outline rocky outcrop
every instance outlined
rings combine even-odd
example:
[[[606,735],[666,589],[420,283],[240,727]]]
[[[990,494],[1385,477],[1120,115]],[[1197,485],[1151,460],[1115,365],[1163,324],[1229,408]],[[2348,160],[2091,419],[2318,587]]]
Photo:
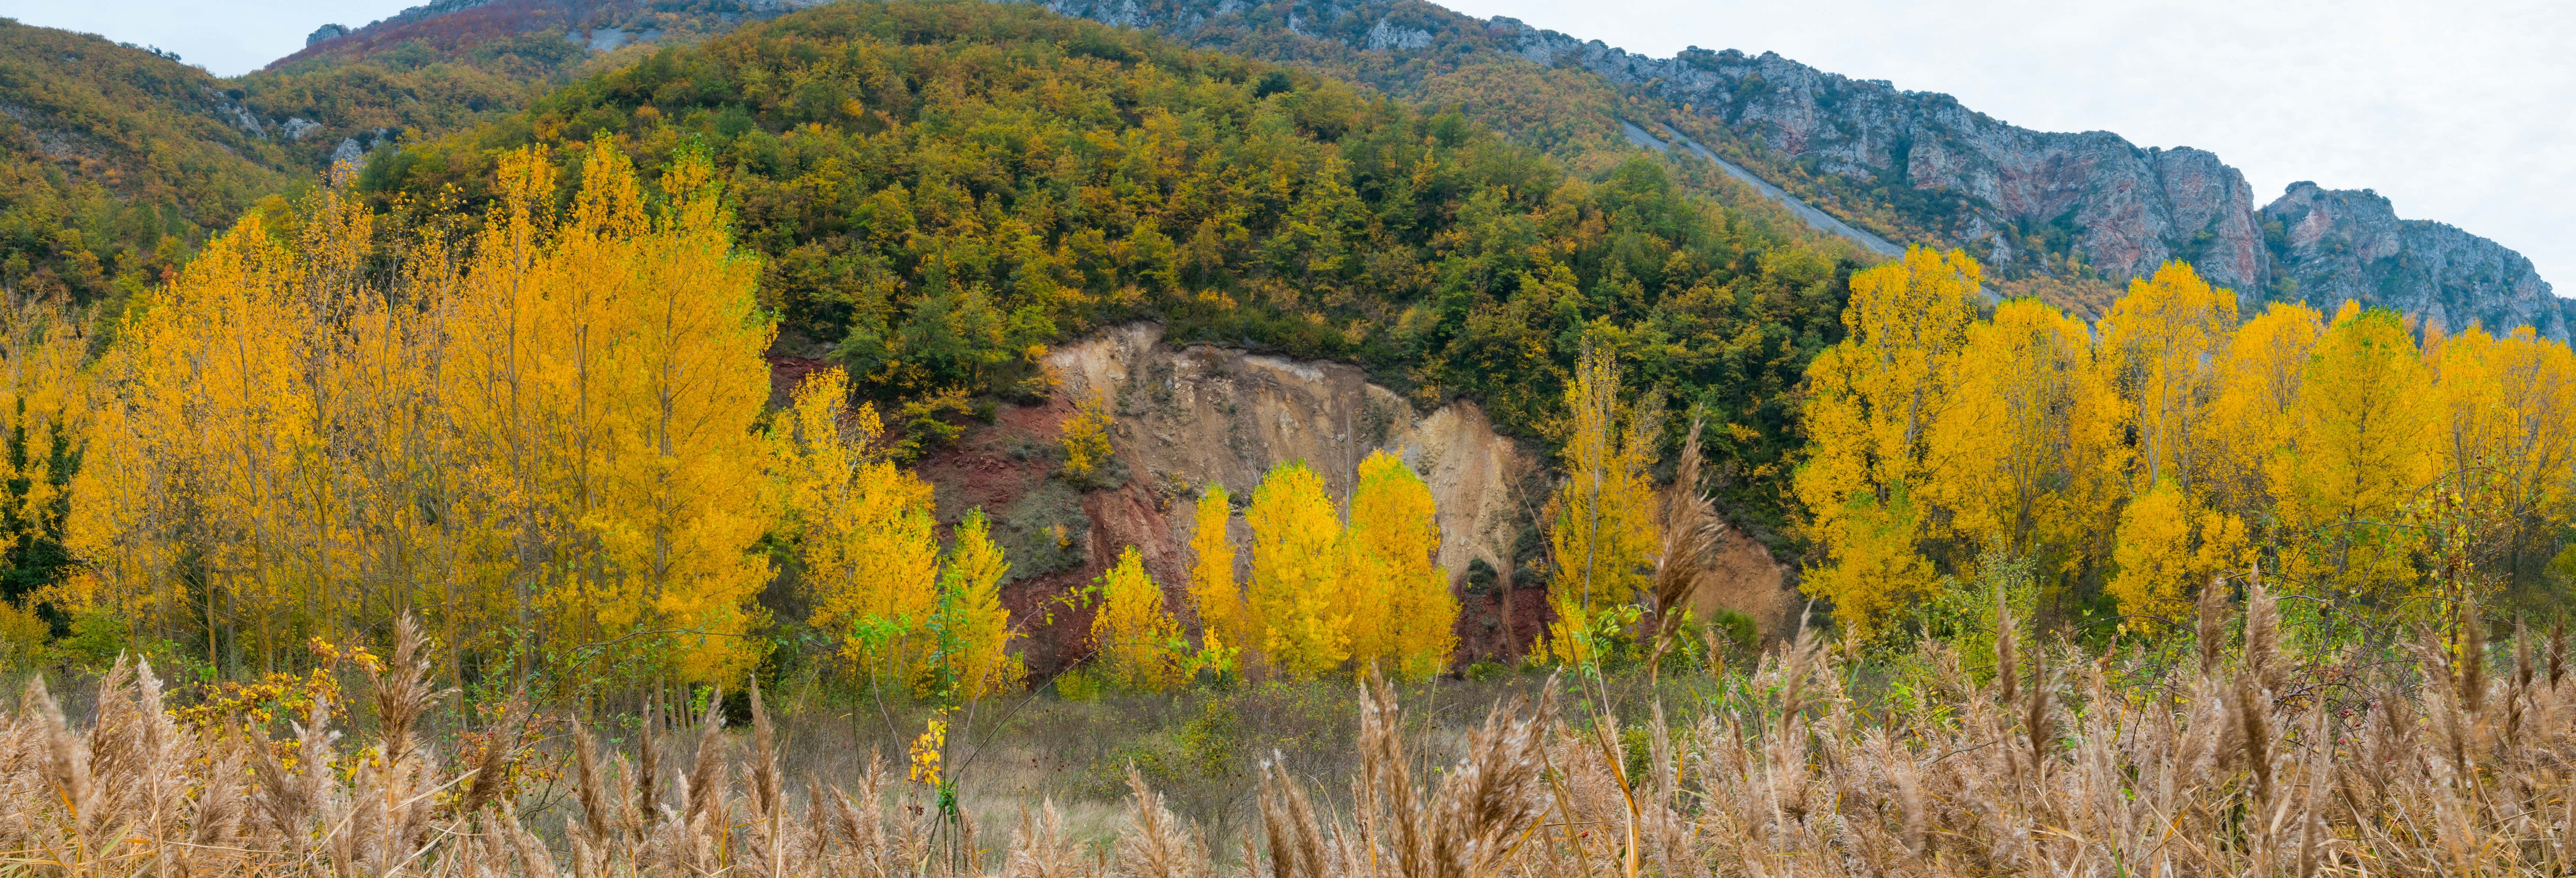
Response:
[[[1514,545],[1531,506],[1544,500],[1537,460],[1495,431],[1475,403],[1462,400],[1419,413],[1397,393],[1369,382],[1361,368],[1342,363],[1294,360],[1199,344],[1177,349],[1160,344],[1160,326],[1136,323],[1054,350],[1049,357],[1069,398],[1106,397],[1116,415],[1111,442],[1134,480],[1174,497],[1193,497],[1207,483],[1223,484],[1233,494],[1247,498],[1266,472],[1280,463],[1305,460],[1336,497],[1348,494],[1359,462],[1381,449],[1403,458],[1432,487],[1442,539],[1438,562],[1462,581],[1473,561],[1504,571],[1515,567]],[[1184,544],[1190,522],[1185,513],[1172,516]]]
[[[2305,299],[2336,294],[2459,323],[2474,319],[2497,331],[2528,324],[2547,337],[2567,338],[2574,304],[2554,297],[2518,253],[2450,226],[2396,219],[2381,198],[2375,213],[2357,206],[2329,213],[2383,232],[2335,237],[2379,242],[2370,261],[2266,241],[2265,222],[2286,214],[2310,215],[2318,198],[2295,191],[2264,208],[2240,173],[2204,150],[2142,148],[2110,132],[2052,133],[2020,128],[1966,108],[1949,95],[1901,90],[1889,82],[1841,77],[1776,55],[1690,49],[1671,58],[1655,59],[1504,18],[1477,20],[1412,0],[1252,3],[1224,0],[1044,0],[1050,10],[1132,27],[1152,27],[1212,45],[1293,61],[1329,54],[1325,48],[1401,56],[1373,68],[1388,87],[1469,58],[1507,55],[1550,66],[1584,70],[1710,123],[1700,134],[1757,162],[1743,163],[1791,199],[1830,209],[1858,201],[1901,218],[1906,229],[1866,228],[1850,235],[1809,217],[1809,223],[1871,246],[1869,237],[1976,249],[1997,276],[2085,276],[2116,282],[2151,272],[2168,259],[2188,261],[2214,283],[2235,289],[2247,307],[2272,294]],[[1669,133],[1639,128],[1630,134],[1640,145],[1663,149]],[[1253,38],[1283,27],[1305,41]],[[1846,209],[1834,224],[1860,221]],[[1748,167],[1721,163],[1731,175]]]
[[[2326,190],[2304,181],[2292,184],[2282,198],[2262,210],[2277,268],[2277,297],[2302,301],[2329,312],[2347,298],[2376,303],[2417,315],[2454,330],[2475,324],[2494,330],[2528,325],[2544,337],[2567,338],[2574,309],[2539,278],[2527,257],[2444,223],[2398,219],[2389,200],[2370,191]]]
[[[1403,459],[1431,488],[1441,539],[1437,559],[1461,600],[1460,653],[1466,660],[1514,655],[1537,635],[1545,621],[1543,545],[1534,519],[1550,487],[1542,458],[1496,431],[1476,404],[1461,399],[1423,412],[1349,364],[1291,359],[1215,346],[1163,344],[1160,325],[1142,323],[1114,328],[1054,349],[1046,360],[1059,379],[1058,391],[1043,405],[1003,407],[918,468],[935,486],[940,519],[952,524],[970,508],[983,509],[1013,567],[1003,598],[1018,614],[1050,612],[1047,601],[1096,578],[1131,545],[1176,608],[1185,608],[1196,497],[1207,484],[1223,484],[1238,503],[1247,503],[1264,474],[1280,463],[1303,460],[1316,471],[1336,499],[1348,495],[1358,462],[1379,449]],[[1693,601],[1701,619],[1722,607],[1752,615],[1766,637],[1791,631],[1800,605],[1791,571],[1749,537],[1730,532],[1708,562],[1718,575]],[[1074,488],[1057,473],[1061,425],[1083,399],[1105,398],[1113,414],[1114,484]],[[1078,654],[1088,612],[1074,608],[1036,636],[1031,667],[1047,668]],[[1238,577],[1248,582],[1251,532],[1238,514],[1231,535],[1238,544]],[[812,361],[775,352],[771,362],[783,388]]]

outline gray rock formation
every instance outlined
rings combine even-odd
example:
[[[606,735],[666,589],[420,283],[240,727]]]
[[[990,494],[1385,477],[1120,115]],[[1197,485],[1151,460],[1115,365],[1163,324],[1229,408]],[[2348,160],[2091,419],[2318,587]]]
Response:
[[[1369,33],[1366,48],[1372,51],[1390,51],[1400,49],[1415,49],[1426,48],[1431,45],[1432,35],[1426,30],[1405,27],[1395,24],[1389,19],[1380,19]]]
[[[2312,182],[2293,183],[2283,197],[2261,211],[2275,267],[2275,298],[2298,300],[2328,312],[2350,298],[2421,315],[2454,330],[2474,324],[2496,330],[2528,325],[2544,337],[2567,338],[2576,315],[2575,303],[2556,297],[2528,259],[2494,242],[2439,222],[2398,219],[2389,201],[2372,191],[2324,190]]]
[[[344,36],[349,33],[349,28],[343,25],[333,23],[323,25],[307,37],[305,45],[310,46],[328,40]]]
[[[1873,247],[1869,237],[1973,248],[1999,277],[2075,272],[2114,282],[2149,273],[2169,259],[2188,261],[2215,284],[2234,288],[2248,307],[2271,295],[2314,301],[2343,297],[2440,318],[2455,328],[2474,320],[2497,332],[2527,324],[2548,337],[2565,338],[2576,325],[2576,300],[2556,299],[2523,257],[2489,240],[2440,223],[2399,220],[2377,196],[2294,189],[2269,207],[2260,206],[2242,175],[2205,150],[2141,148],[2110,132],[2052,133],[2020,128],[1968,109],[1952,97],[1824,72],[1779,56],[1688,49],[1673,58],[1655,59],[1499,17],[1486,22],[1408,0],[1246,3],[1241,0],[1042,0],[1051,11],[1131,27],[1154,27],[1183,38],[1292,61],[1317,50],[1247,36],[1277,29],[1359,51],[1397,53],[1429,62],[1491,52],[1596,74],[1625,90],[1688,109],[1714,122],[1727,148],[1757,160],[1720,165],[1732,175],[1769,173],[1764,194],[1831,210],[1838,200],[1872,201],[1892,207],[1909,229],[1854,228],[1851,214],[1817,225]],[[2325,224],[2307,244],[2266,241],[2265,223],[2293,215]],[[1642,147],[1697,146],[1674,131],[1630,133]],[[1421,76],[1437,64],[1393,65],[1391,76]],[[1815,183],[1775,173],[1799,165]]]
[[[348,166],[352,172],[363,170],[367,155],[367,151],[361,147],[357,139],[352,137],[342,139],[331,154],[331,164],[335,167]]]

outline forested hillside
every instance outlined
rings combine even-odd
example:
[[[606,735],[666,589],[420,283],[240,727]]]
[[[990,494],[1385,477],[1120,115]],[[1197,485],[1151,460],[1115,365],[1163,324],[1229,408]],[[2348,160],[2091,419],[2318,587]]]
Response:
[[[306,48],[236,80],[246,107],[258,117],[288,127],[280,136],[307,165],[323,167],[334,157],[444,135],[522,110],[541,95],[585,76],[622,67],[664,46],[692,44],[742,23],[786,12],[786,4],[727,0],[507,0],[473,3],[449,1],[422,5],[355,30],[325,28],[311,37]]]
[[[2545,337],[2565,339],[2576,324],[2576,301],[2557,296],[2526,259],[2484,238],[2439,222],[2399,219],[2386,200],[2366,191],[2332,193],[2345,210],[2313,211],[2314,196],[2257,193],[2216,155],[2184,145],[2141,146],[2108,132],[2056,133],[2019,128],[1974,111],[1948,95],[1837,75],[1744,44],[1721,52],[1693,47],[1670,58],[1651,58],[1507,18],[1477,19],[1419,0],[1368,0],[1349,4],[1240,3],[1229,0],[1048,0],[1055,12],[1160,32],[1199,45],[1328,70],[1410,99],[1448,100],[1460,82],[1488,78],[1485,71],[1533,68],[1545,73],[1514,78],[1573,82],[1615,98],[1549,114],[1555,126],[1612,115],[1673,126],[1813,206],[1900,244],[1965,248],[1990,267],[1989,280],[2004,295],[2036,295],[2091,320],[2100,319],[2126,283],[2178,258],[2235,292],[2249,313],[2265,301],[2296,301],[2326,311],[2348,298],[2461,327],[2477,323],[2499,333],[2528,324]],[[1513,95],[1456,95],[1470,107],[1510,107]],[[1723,32],[1692,36],[1722,46],[1749,36]]]
[[[1728,499],[1753,519],[1778,523],[1785,455],[1796,442],[1789,395],[1807,358],[1837,338],[1846,256],[1816,247],[1775,214],[1746,215],[1685,194],[1662,162],[1639,157],[1578,176],[1453,110],[1430,112],[1313,73],[1168,45],[1147,36],[1011,5],[848,5],[801,12],[565,88],[513,119],[377,161],[364,178],[369,191],[427,196],[453,186],[470,203],[486,196],[493,154],[520,145],[612,141],[650,168],[685,150],[706,149],[729,182],[745,242],[764,254],[763,300],[782,315],[781,333],[829,348],[867,397],[898,405],[958,397],[1026,395],[1042,347],[1113,322],[1148,316],[1168,323],[1170,336],[1359,361],[1420,402],[1470,395],[1518,430],[1544,432],[1565,370],[1587,339],[1624,357],[1637,387],[1655,387],[1725,427],[1712,442],[1736,466]]]
[[[171,56],[98,38],[0,20],[0,285],[19,293],[90,300],[131,293],[160,281],[162,274],[263,197],[291,190],[310,176],[289,170],[287,156],[260,137],[240,108],[241,90]]]

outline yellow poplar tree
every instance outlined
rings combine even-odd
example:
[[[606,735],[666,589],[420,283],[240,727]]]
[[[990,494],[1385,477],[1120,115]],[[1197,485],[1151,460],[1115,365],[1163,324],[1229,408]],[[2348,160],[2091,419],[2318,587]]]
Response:
[[[2202,433],[2209,449],[2203,456],[2211,475],[2203,480],[2214,507],[2250,520],[2269,511],[2273,501],[2264,476],[2271,460],[2289,442],[2291,413],[2297,404],[2310,355],[2325,329],[2322,314],[2301,304],[2272,303],[2264,312],[2236,328],[2224,350],[2217,393],[2207,413],[2208,424]]]
[[[1389,676],[1422,680],[1445,670],[1456,645],[1454,627],[1460,609],[1445,572],[1437,566],[1439,535],[1431,489],[1399,457],[1375,450],[1359,465],[1347,538],[1360,558],[1349,574],[1353,613],[1352,658],[1363,663],[1373,663]]]
[[[330,632],[351,608],[324,590],[350,582],[347,521],[334,521],[337,460],[328,443],[338,409],[329,389],[321,291],[338,291],[336,269],[355,261],[368,236],[369,213],[334,191],[305,202],[306,234],[275,228],[255,212],[212,243],[168,286],[139,297],[96,372],[113,395],[100,401],[84,471],[73,480],[69,548],[90,563],[94,578],[79,591],[134,618],[172,631],[193,618],[207,638],[210,661],[225,644],[244,662],[272,667],[296,641],[297,628]],[[192,604],[181,563],[193,565],[197,586]]]
[[[1204,644],[1239,649],[1251,642],[1250,630],[1254,621],[1246,611],[1244,597],[1236,582],[1235,549],[1227,530],[1231,515],[1230,498],[1223,485],[1210,483],[1195,504],[1193,535],[1189,544],[1193,561],[1188,589],[1201,624]]]
[[[0,523],[7,525],[0,536],[22,551],[32,551],[40,541],[64,538],[66,493],[88,424],[89,399],[82,370],[89,346],[85,323],[59,302],[19,301],[0,308],[0,438],[9,440],[14,452],[0,457]],[[0,604],[0,634],[10,635],[7,650],[19,655],[43,643],[48,626],[31,611],[37,602],[76,605],[76,595],[58,590],[54,593],[28,595],[21,604]]]
[[[1089,633],[1096,652],[1091,674],[1113,686],[1131,692],[1163,692],[1180,683],[1181,667],[1174,649],[1180,638],[1178,626],[1165,610],[1161,588],[1145,573],[1137,547],[1130,545],[1125,548],[1118,562],[1102,577],[1100,602]]]
[[[1556,430],[1565,439],[1560,453],[1567,476],[1551,498],[1549,535],[1555,568],[1549,599],[1558,619],[1550,626],[1551,649],[1572,660],[1584,660],[1581,634],[1603,610],[1631,605],[1651,583],[1654,558],[1661,548],[1657,497],[1650,473],[1661,428],[1660,400],[1652,395],[1634,408],[1620,401],[1621,381],[1614,355],[1586,344],[1564,396],[1569,414]]]
[[[1253,531],[1253,580],[1248,602],[1259,646],[1271,667],[1290,678],[1313,679],[1340,667],[1350,655],[1349,609],[1338,602],[1343,590],[1341,525],[1320,478],[1300,460],[1275,466],[1256,489],[1245,518]]]
[[[925,666],[930,648],[917,635],[938,609],[939,551],[931,515],[932,495],[930,485],[886,458],[879,444],[884,430],[872,405],[847,410],[848,380],[842,369],[828,369],[811,374],[795,388],[784,426],[774,432],[774,452],[793,520],[799,581],[811,607],[808,623],[838,640],[842,655],[877,683],[911,685]]]
[[[1078,402],[1076,414],[1065,420],[1061,429],[1061,441],[1066,455],[1065,472],[1077,480],[1091,479],[1101,467],[1108,465],[1113,453],[1108,435],[1113,421],[1105,395],[1096,392],[1093,396]]]
[[[942,581],[943,653],[946,677],[953,683],[953,697],[962,701],[1017,690],[1026,674],[1020,659],[1007,653],[1011,632],[1008,610],[1000,603],[1000,584],[1009,567],[999,546],[990,541],[986,519],[980,508],[970,510],[959,523]]]
[[[175,634],[187,622],[205,633],[209,658],[272,666],[300,651],[301,639],[375,627],[398,612],[424,608],[448,645],[471,649],[523,644],[522,662],[575,653],[686,681],[736,677],[757,660],[758,593],[771,574],[753,547],[775,519],[756,423],[766,399],[768,325],[753,297],[758,265],[733,251],[711,164],[685,152],[661,177],[665,206],[648,210],[635,169],[605,142],[581,152],[582,184],[561,213],[553,162],[539,149],[502,156],[496,198],[466,254],[448,245],[444,225],[398,230],[396,252],[379,252],[376,219],[363,200],[321,189],[294,211],[254,213],[208,247],[173,284],[140,297],[95,368],[107,392],[96,407],[88,474],[74,480],[66,541],[92,573],[73,590]]]
[[[1952,527],[1979,546],[1999,542],[2028,557],[2054,552],[2062,567],[2077,565],[2119,492],[2119,409],[2094,362],[2089,330],[2082,322],[2034,299],[2003,302],[1992,318],[1971,326],[1962,352],[1947,379],[1953,403],[1935,420],[1927,446],[1926,492],[1951,513]]]
[[[712,166],[704,155],[684,154],[661,178],[668,205],[648,211],[640,182],[625,155],[601,140],[583,155],[581,188],[559,223],[537,213],[552,196],[552,164],[537,150],[516,151],[501,160],[502,193],[461,285],[454,329],[467,347],[450,361],[471,448],[488,449],[473,467],[498,500],[491,512],[511,535],[507,574],[521,621],[566,642],[605,641],[638,630],[677,632],[635,642],[635,655],[656,657],[684,680],[739,678],[760,656],[746,632],[763,621],[755,598],[770,572],[751,548],[768,530],[763,457],[754,425],[767,399],[765,352],[772,333],[754,297],[758,264],[734,253]]]
[[[2180,487],[2167,478],[2131,499],[2123,511],[2114,555],[2117,571],[2104,589],[2116,600],[2122,613],[2140,618],[2128,621],[2132,629],[2157,631],[2167,622],[2188,622],[2197,595],[2220,572],[2247,569],[2254,558],[2243,522],[2223,512],[2202,508]]]
[[[1913,541],[1937,536],[1914,508],[1907,486],[1926,484],[1928,436],[1952,403],[1947,377],[1967,338],[1982,277],[1981,268],[1963,252],[1914,247],[1900,260],[1852,275],[1852,298],[1844,313],[1847,339],[1821,353],[1807,371],[1809,398],[1804,414],[1809,440],[1806,460],[1792,476],[1792,492],[1812,517],[1808,530],[1825,547],[1826,563],[1806,571],[1804,591],[1833,603],[1836,617],[1858,634],[1871,637],[1884,630],[1894,609],[1910,604],[1935,582]]]
[[[2576,478],[2570,478],[2571,464],[2576,464],[2576,358],[2566,344],[2541,340],[2527,327],[2500,338],[2473,327],[2449,338],[2428,333],[2427,345],[2441,411],[2436,440],[2438,464],[2452,491],[2501,518],[2504,542],[2501,561],[2510,571],[2542,565],[2556,551],[2557,533],[2576,517]]]
[[[2102,324],[2104,359],[2127,406],[2125,420],[2136,432],[2137,484],[2149,486],[2170,477],[2187,491],[2198,490],[2195,460],[2205,407],[2218,388],[2221,351],[2237,321],[2234,293],[2207,285],[2187,263],[2173,261],[2165,263],[2152,277],[2132,280],[2128,294],[2118,300]]]
[[[2271,460],[2267,480],[2276,496],[2285,565],[2292,581],[2319,583],[2342,595],[2384,600],[2403,596],[2414,581],[2410,565],[2417,538],[2397,520],[2414,493],[2428,485],[2439,470],[2434,437],[2438,414],[2428,372],[2411,333],[2397,314],[2383,310],[2362,311],[2349,302],[2312,352],[2289,418],[2287,448]]]

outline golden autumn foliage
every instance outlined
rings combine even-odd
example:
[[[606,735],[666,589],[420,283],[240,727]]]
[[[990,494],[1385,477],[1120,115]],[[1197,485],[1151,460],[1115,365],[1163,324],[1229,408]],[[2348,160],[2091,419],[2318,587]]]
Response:
[[[2124,420],[2135,432],[2136,478],[2144,486],[2170,477],[2186,490],[2194,488],[2201,474],[2195,464],[2202,441],[2204,412],[2219,383],[2220,352],[2238,321],[2234,294],[2208,286],[2185,262],[2166,262],[2152,277],[2132,280],[2128,294],[2118,300],[2102,323],[2102,359],[2109,378],[2120,391]]]
[[[1007,652],[1012,632],[1008,610],[1000,603],[1000,584],[1009,567],[999,546],[991,541],[985,515],[980,508],[970,510],[959,522],[940,585],[940,609],[935,622],[939,645],[937,660],[941,693],[951,700],[968,700],[1019,689],[1027,672],[1019,657]]]
[[[2324,331],[2323,315],[2303,305],[2276,303],[2235,329],[2221,359],[2220,384],[2208,415],[2208,449],[2202,458],[2209,464],[2209,474],[2202,483],[2222,507],[2245,510],[2269,507],[2272,501],[2263,474],[2273,453],[2286,442],[2290,412],[2297,401],[2309,354]]]
[[[1353,610],[1351,658],[1363,665],[1374,665],[1389,677],[1411,680],[1426,679],[1446,669],[1456,645],[1454,627],[1460,610],[1445,573],[1436,563],[1440,539],[1431,490],[1399,457],[1375,450],[1358,466],[1358,482],[1351,502],[1346,599]]]
[[[2415,535],[2397,520],[2416,493],[2431,482],[2439,467],[2435,452],[2438,407],[2428,370],[2407,327],[2395,313],[2346,307],[2311,351],[2296,402],[2289,408],[2284,441],[2265,471],[2284,538],[2283,571],[2294,578],[2314,581],[2338,593],[2385,599],[2402,596],[2415,577],[2412,566]]]
[[[2576,520],[2576,480],[2567,476],[2576,469],[2576,357],[2567,345],[2542,341],[2528,327],[2498,338],[2474,327],[2452,336],[2430,335],[2426,344],[2442,411],[2435,443],[2437,463],[2456,491],[2489,498],[2496,513],[2509,523],[2502,550],[2512,567],[2536,567],[2556,549],[2550,523]]]
[[[2105,589],[2115,599],[2133,630],[2157,631],[2190,619],[2195,594],[2223,572],[2247,570],[2253,558],[2244,523],[2232,514],[2202,507],[2169,478],[2131,499],[2122,513],[2113,561],[2117,571]]]
[[[68,487],[77,469],[90,418],[90,391],[82,371],[90,343],[86,321],[58,301],[15,301],[0,304],[0,390],[0,441],[5,441],[6,454],[0,454],[0,541],[12,568],[1,572],[30,592],[28,601],[60,600],[59,594],[38,593],[38,556],[56,553],[69,508]],[[44,623],[33,618],[29,606],[0,607],[0,635],[21,648],[41,644]]]
[[[773,334],[753,295],[759,265],[734,253],[712,168],[702,159],[683,159],[659,180],[671,201],[654,214],[625,155],[605,143],[592,146],[570,214],[552,221],[537,212],[554,188],[553,165],[535,150],[502,163],[502,198],[456,290],[444,387],[463,435],[459,447],[492,452],[467,468],[468,477],[494,493],[496,502],[466,514],[506,524],[510,563],[494,568],[527,605],[519,611],[550,641],[600,641],[642,630],[671,629],[682,679],[715,680],[737,678],[759,657],[745,634],[761,621],[755,598],[770,577],[767,565],[749,550],[769,529],[763,447],[753,427],[767,398],[765,352]]]
[[[1806,570],[1806,592],[1832,602],[1836,618],[1863,639],[1889,634],[1946,574],[1989,545],[2038,562],[2052,589],[2099,587],[2132,629],[2157,630],[2186,617],[2202,587],[2257,567],[2280,574],[2275,588],[2367,613],[2398,612],[2412,601],[2514,577],[2538,578],[2571,516],[2570,437],[2576,435],[2576,363],[2565,344],[2540,341],[2527,330],[2507,337],[2417,329],[2397,314],[2348,304],[2330,321],[2303,305],[2277,304],[2238,324],[2235,293],[2211,287],[2180,262],[2134,282],[2095,331],[2038,301],[2005,301],[1979,320],[1967,299],[1978,273],[1972,260],[1915,250],[1903,261],[1855,274],[1848,340],[1820,355],[1809,375],[1808,458],[1794,479],[1825,561]]]
[[[1181,682],[1183,666],[1179,628],[1165,608],[1161,587],[1144,571],[1139,551],[1132,545],[1125,548],[1118,562],[1101,576],[1099,604],[1089,633],[1095,653],[1088,674],[1122,691],[1148,693],[1166,691]]]
[[[1077,482],[1092,479],[1100,469],[1108,464],[1113,453],[1109,440],[1109,431],[1113,421],[1106,399],[1098,394],[1079,403],[1075,415],[1065,420],[1062,428],[1061,441],[1066,458],[1063,471]]]
[[[1340,667],[1350,656],[1349,608],[1339,601],[1343,588],[1341,524],[1320,477],[1301,461],[1274,466],[1257,488],[1245,517],[1253,532],[1252,582],[1247,602],[1256,629],[1243,646],[1257,647],[1271,668],[1291,678],[1312,679]]]
[[[1456,645],[1454,629],[1459,609],[1446,572],[1437,565],[1439,535],[1430,488],[1398,457],[1376,450],[1358,466],[1347,527],[1328,496],[1322,478],[1302,461],[1274,466],[1255,490],[1245,517],[1253,532],[1251,587],[1234,609],[1224,605],[1231,588],[1232,547],[1221,546],[1226,495],[1213,485],[1201,500],[1193,596],[1201,606],[1203,630],[1218,632],[1223,642],[1253,648],[1270,671],[1292,679],[1311,679],[1342,670],[1364,673],[1371,666],[1390,677],[1422,679],[1447,670]]]
[[[1902,482],[1893,488],[1884,502],[1869,493],[1855,494],[1834,517],[1836,528],[1830,543],[1834,563],[1808,570],[1802,588],[1810,595],[1832,601],[1834,617],[1848,628],[1852,636],[1866,641],[1888,633],[1898,616],[1930,592],[1939,575],[1918,547],[1924,532],[1921,513]]]
[[[710,166],[686,156],[663,175],[661,200],[650,206],[626,157],[603,144],[588,149],[570,209],[556,212],[554,164],[539,151],[518,151],[500,162],[500,196],[462,251],[426,234],[388,276],[369,268],[376,218],[351,198],[324,190],[306,204],[298,228],[274,228],[256,213],[214,244],[172,284],[137,303],[93,369],[114,396],[98,403],[84,474],[74,481],[69,542],[94,572],[73,597],[116,604],[144,627],[225,632],[232,642],[207,645],[247,663],[271,663],[305,635],[379,625],[405,609],[422,609],[453,645],[613,656],[685,680],[738,677],[760,654],[745,633],[763,622],[755,597],[770,573],[752,548],[772,521],[756,421],[764,400],[769,327],[753,300],[756,265],[734,253]]]
[[[1901,260],[1853,274],[1851,303],[1845,313],[1846,340],[1819,355],[1808,371],[1807,460],[1793,476],[1793,490],[1813,518],[1809,526],[1826,548],[1826,562],[1807,571],[1806,593],[1832,602],[1838,618],[1862,636],[1875,636],[1897,608],[1910,604],[1933,580],[1930,564],[1920,559],[1914,542],[1939,536],[1915,509],[1914,487],[1931,483],[1930,435],[1952,407],[1952,361],[1966,344],[1982,269],[1965,254],[1914,247]]]
[[[1657,494],[1651,475],[1661,431],[1661,400],[1652,393],[1633,405],[1621,399],[1621,378],[1616,359],[1604,350],[1586,347],[1565,390],[1566,420],[1559,425],[1565,473],[1545,512],[1555,569],[1548,598],[1558,617],[1547,633],[1551,648],[1569,661],[1587,660],[1565,650],[1581,650],[1596,617],[1609,609],[1631,607],[1651,583],[1656,553],[1662,548]]]
[[[2124,490],[2119,469],[2127,454],[2119,443],[2120,412],[2093,354],[2089,331],[2080,321],[2038,301],[2025,299],[2002,303],[1991,319],[1969,326],[1965,342],[1944,380],[1951,401],[1934,420],[1926,442],[1925,494],[1951,512],[1950,526],[1963,540],[1979,545],[2002,543],[2020,555],[2053,559],[2052,570],[2080,565],[2116,496]]]
[[[920,679],[935,646],[922,635],[937,608],[940,565],[929,484],[893,462],[878,449],[883,429],[872,405],[847,410],[848,379],[840,369],[811,374],[793,391],[793,405],[774,435],[775,450],[795,534],[797,572],[811,608],[807,624],[835,639],[843,657],[855,662],[873,680],[908,683]]]
[[[1210,483],[1194,505],[1194,529],[1189,545],[1193,562],[1190,572],[1189,592],[1202,629],[1203,642],[1210,637],[1220,646],[1238,649],[1251,642],[1253,620],[1247,610],[1243,592],[1236,578],[1236,551],[1228,532],[1231,517],[1230,496],[1221,484]]]

